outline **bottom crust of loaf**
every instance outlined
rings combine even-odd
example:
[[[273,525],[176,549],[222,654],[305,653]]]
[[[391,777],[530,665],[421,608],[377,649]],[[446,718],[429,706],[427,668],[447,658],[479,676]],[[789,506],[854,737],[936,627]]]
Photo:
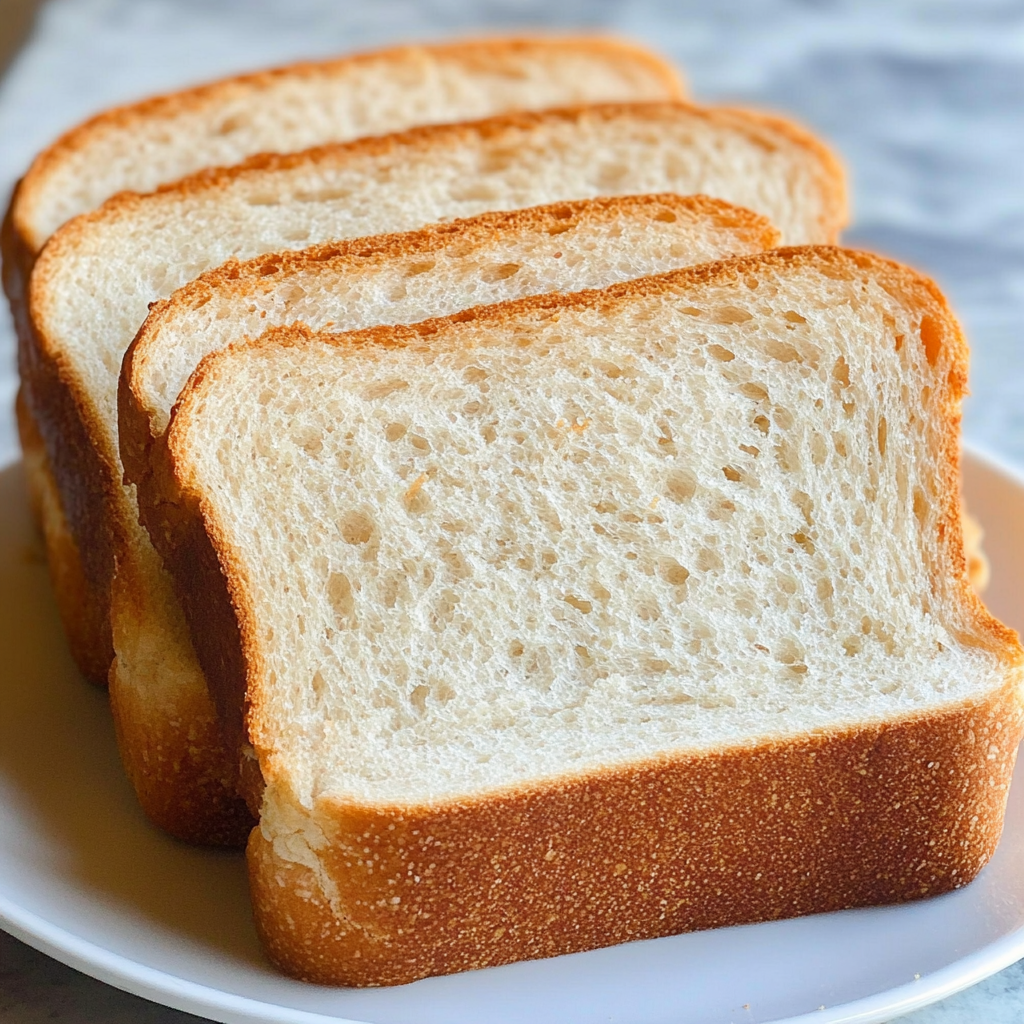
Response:
[[[238,793],[238,758],[230,753],[223,739],[218,715],[188,641],[183,619],[175,636],[170,626],[183,617],[173,602],[169,580],[154,578],[152,570],[137,577],[122,559],[111,588],[111,616],[116,654],[110,673],[110,699],[122,762],[145,814],[153,823],[179,840],[201,845],[243,847],[255,822]]]
[[[982,701],[903,721],[631,766],[474,800],[430,807],[321,806],[304,842],[267,816],[249,840],[248,861],[257,928],[271,960],[292,976],[317,983],[357,986],[394,985],[422,978],[695,930],[913,900],[953,890],[970,882],[989,859],[998,840],[1023,721],[1018,683]],[[319,848],[307,838],[323,833]]]
[[[71,654],[80,672],[92,683],[105,687],[113,655],[105,606],[96,599],[89,586],[76,542],[65,517],[58,489],[50,468],[43,440],[19,391],[16,403],[17,421],[32,511],[43,538],[56,602]]]

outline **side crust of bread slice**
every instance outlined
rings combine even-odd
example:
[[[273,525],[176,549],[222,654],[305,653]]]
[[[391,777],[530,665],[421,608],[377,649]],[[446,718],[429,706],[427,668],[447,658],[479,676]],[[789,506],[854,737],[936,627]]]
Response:
[[[267,784],[260,824],[248,847],[257,928],[275,962],[296,976],[325,984],[378,985],[688,930],[919,898],[964,886],[981,869],[996,845],[1023,720],[1024,654],[1015,634],[989,615],[967,583],[958,500],[959,407],[966,383],[966,346],[943,298],[929,281],[874,255],[805,247],[746,257],[575,295],[544,297],[473,310],[459,317],[335,336],[285,329],[204,359],[182,397],[168,433],[174,475],[160,505],[171,564],[207,675],[252,741]],[[892,345],[925,376],[906,383],[924,389],[913,401],[929,418],[930,449],[921,453],[932,493],[900,497],[908,523],[917,518],[931,595],[909,594],[927,616],[940,615],[950,642],[985,670],[972,680],[950,679],[948,695],[889,705],[888,713],[837,719],[773,738],[770,733],[693,750],[670,748],[643,758],[500,786],[416,799],[363,797],[361,787],[304,789],[276,699],[290,681],[270,677],[271,635],[259,619],[252,563],[202,461],[219,444],[204,417],[247,363],[294,349],[303,360],[328,359],[326,353],[409,347],[423,353],[462,352],[493,334],[572,331],[577,318],[614,317],[634,307],[640,319],[662,300],[708,325],[749,323],[741,296],[788,275],[848,285],[851,296],[873,286],[914,329],[865,339],[869,345]],[[796,340],[767,350],[782,365],[800,361]],[[837,360],[828,388],[849,388],[849,367]],[[704,312],[700,299],[720,301],[731,292],[738,304]],[[767,401],[765,385],[742,392],[756,405]],[[782,446],[776,456],[782,471],[799,473]],[[346,778],[347,766],[327,766],[325,778]],[[887,434],[879,421],[876,447],[884,459]],[[744,350],[709,352],[727,364]],[[744,472],[735,468],[724,478],[742,488]],[[819,310],[820,294],[811,288],[805,301]],[[888,651],[884,622],[875,640]]]

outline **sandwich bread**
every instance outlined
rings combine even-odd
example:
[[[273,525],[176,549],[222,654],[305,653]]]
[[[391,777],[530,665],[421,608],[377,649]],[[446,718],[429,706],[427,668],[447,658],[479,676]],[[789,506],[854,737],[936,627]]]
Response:
[[[924,897],[967,884],[996,846],[1021,728],[1024,655],[1016,636],[987,613],[967,582],[958,503],[959,412],[966,379],[966,344],[939,291],[908,269],[867,254],[812,246],[742,257],[592,291],[481,307],[455,317],[338,335],[286,327],[205,357],[180,399],[167,435],[172,469],[153,508],[207,677],[253,751],[266,788],[248,854],[257,925],[272,959],[293,975],[319,982],[375,986],[674,932]]]

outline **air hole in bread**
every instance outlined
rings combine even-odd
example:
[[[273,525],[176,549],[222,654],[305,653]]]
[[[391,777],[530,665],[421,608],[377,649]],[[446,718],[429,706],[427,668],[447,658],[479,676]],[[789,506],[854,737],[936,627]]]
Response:
[[[804,651],[802,645],[793,638],[787,637],[777,644],[774,653],[776,660],[785,665],[793,665],[801,662],[804,656]],[[802,667],[806,672],[806,666]]]
[[[481,274],[481,279],[486,283],[495,283],[499,281],[505,280],[515,275],[521,269],[521,265],[516,263],[505,263],[486,268]]]
[[[332,572],[328,578],[327,583],[327,595],[329,603],[334,612],[339,628],[354,628],[357,624],[355,612],[355,601],[351,583],[347,575],[341,572]]]
[[[754,319],[753,314],[746,310],[735,306],[727,305],[718,308],[712,312],[711,319],[714,323],[725,325],[745,323]]]
[[[928,363],[932,366],[936,364],[942,348],[942,329],[935,317],[927,314],[921,319],[920,334]]]
[[[803,324],[807,322],[806,318],[794,310],[788,310],[783,313],[784,318],[791,323],[796,324]]]
[[[256,192],[245,198],[246,205],[256,207],[271,207],[280,205],[286,200],[276,194],[268,192]]]
[[[800,510],[807,525],[809,526],[813,525],[813,501],[807,493],[798,490],[791,493],[791,500]]]
[[[399,379],[392,379],[376,382],[368,385],[362,390],[363,398],[369,401],[385,398],[394,393],[405,389],[409,386],[407,381]]]
[[[430,259],[425,260],[420,260],[409,264],[404,271],[406,277],[412,278],[434,270],[436,266],[436,260]]]
[[[814,432],[810,439],[811,458],[812,462],[816,467],[820,467],[824,465],[828,456],[828,447],[826,439],[819,432]]]
[[[658,575],[666,582],[675,587],[680,587],[687,583],[690,575],[689,571],[672,556],[662,556],[658,561]]]
[[[765,342],[765,350],[770,357],[782,363],[797,362],[804,362],[804,357],[794,346],[787,343],[771,340]]]
[[[425,513],[433,506],[429,497],[423,489],[429,478],[428,473],[421,473],[412,483],[403,494],[402,498],[403,504],[407,512],[416,515]]]
[[[697,554],[696,566],[698,571],[703,572],[718,572],[722,570],[723,566],[723,561],[721,555],[714,549],[710,547],[702,547]]]
[[[354,545],[362,545],[368,543],[374,535],[375,526],[372,520],[363,513],[354,511],[346,514],[341,521],[340,527],[342,537],[347,544]]]
[[[321,203],[330,202],[352,198],[352,190],[344,187],[325,187],[325,188],[297,191],[294,196],[294,201],[298,202]]]
[[[680,504],[692,498],[697,490],[697,480],[694,474],[687,470],[673,470],[668,476],[666,482],[666,494],[674,502]],[[597,505],[598,511],[612,511],[612,508],[601,508],[610,503],[602,502]]]
[[[239,112],[226,117],[218,124],[212,127],[210,135],[221,137],[227,136],[247,127],[251,124],[250,118]]]
[[[781,438],[775,446],[774,451],[776,462],[783,471],[789,473],[797,473],[800,468],[799,453],[794,443],[786,438]]]
[[[709,353],[717,360],[721,362],[728,362],[735,359],[735,353],[720,345],[716,344],[709,344],[708,349]]]
[[[816,549],[812,539],[802,531],[798,531],[792,535],[793,540],[808,554],[814,554]]]
[[[449,191],[449,196],[455,202],[490,202],[502,200],[501,191],[497,184],[484,181],[471,181],[454,186]]]
[[[768,399],[769,395],[768,389],[762,384],[753,382],[749,382],[741,385],[738,390],[744,396],[758,402],[764,401]]]
[[[735,513],[737,506],[732,500],[720,500],[709,507],[707,514],[708,520],[717,521],[727,519]]]

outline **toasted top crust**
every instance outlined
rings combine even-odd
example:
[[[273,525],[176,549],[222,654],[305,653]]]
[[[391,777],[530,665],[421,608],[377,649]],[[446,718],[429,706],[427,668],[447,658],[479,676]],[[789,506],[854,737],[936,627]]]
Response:
[[[183,522],[200,519],[220,561],[238,622],[243,659],[225,657],[223,664],[244,664],[248,678],[211,680],[249,707],[248,727],[269,786],[293,791],[296,800],[307,805],[313,791],[295,782],[292,741],[282,741],[282,722],[272,689],[286,682],[268,683],[271,660],[265,625],[256,612],[258,587],[250,577],[252,560],[241,553],[237,532],[222,519],[224,492],[210,492],[205,478],[218,440],[210,431],[217,401],[243,399],[260,374],[246,378],[248,364],[280,371],[296,348],[295,377],[307,383],[317,378],[314,364],[330,362],[326,353],[338,347],[354,356],[400,346],[436,360],[439,354],[471,353],[473,347],[519,331],[525,339],[556,324],[560,340],[575,330],[634,313],[644,325],[664,301],[711,332],[713,324],[744,324],[752,318],[729,305],[717,313],[686,305],[690,300],[725,301],[739,289],[748,296],[763,281],[769,301],[777,280],[801,274],[810,282],[839,282],[833,290],[859,296],[861,287],[870,286],[883,301],[865,322],[884,321],[888,294],[901,322],[861,349],[847,349],[858,362],[856,385],[865,401],[871,398],[871,354],[908,367],[907,386],[921,390],[911,401],[927,416],[928,448],[921,451],[921,492],[897,494],[894,476],[888,485],[907,523],[917,522],[930,596],[915,590],[908,600],[942,624],[943,638],[973,665],[971,679],[950,679],[928,696],[911,696],[915,681],[907,679],[907,697],[879,697],[860,721],[897,721],[935,707],[988,698],[1008,684],[1019,688],[1024,655],[1015,634],[988,615],[967,583],[960,532],[957,478],[959,406],[966,379],[966,347],[956,323],[934,285],[908,269],[870,255],[825,248],[799,248],[720,262],[591,292],[520,300],[407,327],[390,327],[333,336],[295,328],[272,331],[256,342],[208,356],[195,373],[175,413],[168,439],[174,466],[176,492],[165,497],[176,503]],[[830,394],[850,385],[851,369],[839,360],[833,368],[811,362],[809,380],[819,377]],[[842,305],[821,307],[821,293],[810,289],[804,297],[807,313],[846,322]],[[897,415],[918,431],[913,415],[898,411],[899,380],[889,380],[885,407],[895,432]],[[803,362],[792,345],[768,346],[768,356],[782,363]],[[942,642],[927,658],[945,659],[947,674],[953,665]],[[859,720],[850,706],[834,720],[845,727]],[[891,433],[888,459],[891,474],[900,434]],[[805,319],[787,308],[776,314],[797,326]],[[865,486],[873,479],[866,466],[854,480]],[[885,429],[879,426],[877,449],[885,457]],[[266,401],[273,402],[273,380],[284,379],[271,372]],[[315,784],[328,800],[331,784]],[[814,712],[814,729],[829,726]],[[759,723],[758,729],[772,735],[777,727]],[[193,629],[202,630],[201,619],[193,614]],[[179,541],[187,536],[179,521],[177,526]],[[725,478],[740,483],[740,470]],[[809,539],[800,532],[795,543],[803,545]],[[730,362],[735,353],[713,356]],[[732,328],[738,342],[744,329]],[[884,621],[880,643],[887,644]],[[843,417],[838,397],[832,403]]]
[[[205,166],[234,163],[259,151],[302,149],[312,145],[398,130],[413,124],[478,117],[507,109],[528,109],[591,101],[669,99],[683,94],[677,71],[644,49],[609,37],[471,39],[434,46],[404,46],[317,63],[303,63],[229,79],[107,110],[66,133],[35,159],[13,200],[12,221],[23,246],[34,254],[60,224],[124,189],[147,191]]]

